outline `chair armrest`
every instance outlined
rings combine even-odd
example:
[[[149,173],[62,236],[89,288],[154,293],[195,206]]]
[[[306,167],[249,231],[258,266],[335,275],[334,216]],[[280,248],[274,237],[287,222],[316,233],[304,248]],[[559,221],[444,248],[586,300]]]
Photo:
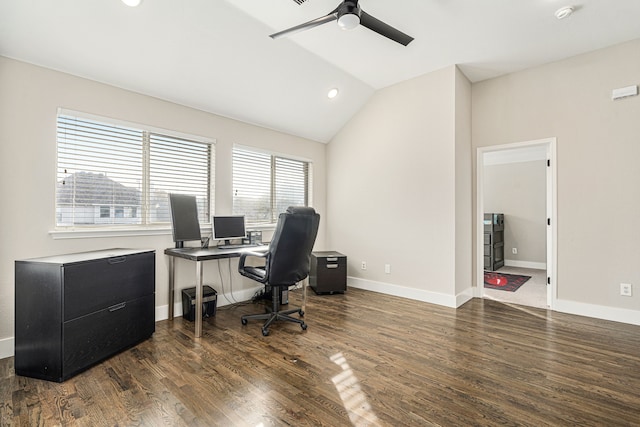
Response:
[[[268,254],[268,250],[267,252],[244,252],[240,255],[239,264],[239,270],[244,268],[245,262],[247,257],[264,258],[266,259]]]
[[[241,275],[264,284],[268,278],[267,271],[269,251],[266,252],[245,252],[241,254],[238,264],[238,271]],[[253,258],[265,258],[265,265],[260,267],[249,266],[245,266],[246,259],[250,257]]]

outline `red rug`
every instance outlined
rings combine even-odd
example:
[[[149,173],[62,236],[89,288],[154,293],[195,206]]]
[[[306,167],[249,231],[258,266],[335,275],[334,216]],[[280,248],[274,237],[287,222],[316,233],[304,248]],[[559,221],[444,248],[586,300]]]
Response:
[[[528,276],[518,275],[495,272],[484,272],[484,286],[485,288],[502,290],[512,292],[514,292],[532,277]]]

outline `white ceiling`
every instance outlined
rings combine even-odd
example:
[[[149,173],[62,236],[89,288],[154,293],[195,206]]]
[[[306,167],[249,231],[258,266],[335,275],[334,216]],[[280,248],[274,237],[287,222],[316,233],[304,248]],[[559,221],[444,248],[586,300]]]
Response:
[[[416,38],[406,48],[365,28],[342,32],[334,22],[282,39],[272,40],[268,35],[332,12],[341,0],[308,0],[300,6],[292,0],[144,0],[138,8],[129,8],[117,0],[0,0],[0,55],[40,65],[236,119],[327,143],[376,90],[456,63],[472,83],[633,39],[640,38],[640,0],[359,0],[362,10]],[[561,22],[553,16],[558,7],[576,5],[576,13]],[[338,97],[330,101],[325,95],[332,86],[341,89]]]

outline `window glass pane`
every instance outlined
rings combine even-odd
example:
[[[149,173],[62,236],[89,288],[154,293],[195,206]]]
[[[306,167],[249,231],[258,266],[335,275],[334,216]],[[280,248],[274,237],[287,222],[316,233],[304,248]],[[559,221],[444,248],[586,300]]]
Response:
[[[290,206],[307,206],[307,188],[308,164],[309,163],[277,157],[275,159],[275,198],[276,210],[278,213],[283,212]]]
[[[56,216],[58,225],[140,224],[141,217],[117,218],[111,214],[111,209],[129,207],[138,209],[142,201],[142,160],[141,131],[124,127],[102,124],[79,118],[59,116],[57,136],[58,140],[58,161],[56,190]]]
[[[245,215],[246,224],[255,223],[272,223],[271,194],[271,155],[235,147],[233,151],[233,215]]]
[[[275,223],[279,214],[292,205],[301,206],[308,206],[309,198],[310,166],[308,162],[277,157],[270,154],[241,147],[234,147],[233,154],[233,214],[244,215],[248,225],[270,224]]]
[[[171,221],[168,197],[168,193],[175,193],[195,195],[198,205],[198,215],[201,223],[210,223],[210,207],[209,203],[210,185],[209,171],[212,163],[211,145],[157,134],[150,134],[150,205],[149,209],[150,223]]]

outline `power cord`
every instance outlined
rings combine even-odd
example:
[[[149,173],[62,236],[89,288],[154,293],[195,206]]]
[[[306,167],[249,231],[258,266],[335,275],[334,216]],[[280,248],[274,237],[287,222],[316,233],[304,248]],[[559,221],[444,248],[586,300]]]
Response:
[[[235,298],[233,294],[233,278],[231,268],[231,259],[229,258],[227,259],[228,263],[228,270],[230,281],[230,293],[231,297],[234,301],[235,304],[239,303]]]
[[[227,297],[224,286],[224,282],[221,271],[220,260],[217,260],[217,268],[219,275],[221,288],[222,290],[222,294],[227,302],[230,304],[234,304],[234,302],[233,302]]]

